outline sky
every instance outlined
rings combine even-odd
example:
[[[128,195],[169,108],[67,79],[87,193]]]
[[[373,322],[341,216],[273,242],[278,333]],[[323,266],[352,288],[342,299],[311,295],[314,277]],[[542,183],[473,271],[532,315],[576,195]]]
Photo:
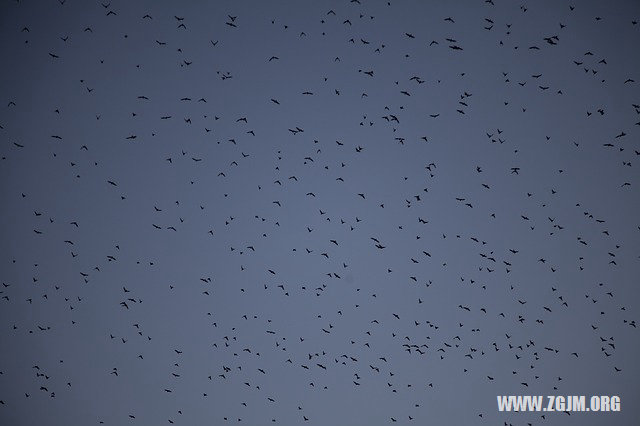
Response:
[[[640,339],[638,334],[640,258],[639,133],[640,4],[636,2],[377,1],[138,1],[20,0],[0,5],[0,48],[4,60],[0,91],[0,421],[4,425],[160,425],[299,425],[476,424],[549,425],[634,425],[640,417]],[[619,413],[498,412],[497,395],[585,395],[620,396]]]

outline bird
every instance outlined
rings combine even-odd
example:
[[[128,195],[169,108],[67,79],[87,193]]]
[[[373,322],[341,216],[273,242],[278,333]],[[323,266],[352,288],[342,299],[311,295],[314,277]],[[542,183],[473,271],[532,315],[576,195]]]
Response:
[[[543,11],[488,0],[467,5],[463,14],[448,2],[350,2],[310,8],[295,2],[276,8],[267,2],[223,3],[206,6],[154,4],[152,8],[102,1],[103,10],[61,0],[52,4],[7,2],[3,47],[13,60],[4,68],[4,108],[0,109],[3,239],[0,295],[3,351],[0,375],[14,386],[2,386],[0,410],[34,424],[53,412],[73,423],[283,423],[354,424],[371,411],[381,424],[445,418],[451,424],[522,424],[522,414],[456,403],[448,389],[471,389],[490,396],[511,389],[543,389],[556,396],[580,388],[581,378],[570,371],[588,372],[619,395],[634,394],[630,380],[638,375],[637,296],[632,277],[638,276],[637,146],[640,107],[636,75],[637,7],[623,2],[607,15],[592,4],[547,3]],[[624,418],[640,418],[637,407],[627,403]],[[568,374],[556,370],[570,363]]]

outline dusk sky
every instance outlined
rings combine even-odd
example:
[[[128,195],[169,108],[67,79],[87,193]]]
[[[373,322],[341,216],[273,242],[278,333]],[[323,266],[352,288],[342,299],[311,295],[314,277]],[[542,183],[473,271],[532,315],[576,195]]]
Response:
[[[636,1],[525,2],[487,1],[142,1],[19,0],[0,5],[0,48],[4,59],[0,84],[0,425],[226,425],[636,425],[640,416],[640,310],[640,3]],[[586,395],[620,396],[620,412],[499,412],[498,395]]]

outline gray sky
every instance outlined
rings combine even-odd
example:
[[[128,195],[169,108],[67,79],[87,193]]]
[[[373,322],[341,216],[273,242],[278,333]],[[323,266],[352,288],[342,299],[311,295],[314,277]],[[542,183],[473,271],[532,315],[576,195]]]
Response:
[[[0,8],[0,48],[5,59],[0,82],[0,282],[0,423],[9,425],[166,424],[322,425],[445,424],[633,424],[640,416],[638,312],[640,264],[639,130],[640,8],[638,2],[492,2],[352,1],[86,2],[67,0],[5,2]],[[622,410],[616,413],[498,413],[495,395],[620,395]]]

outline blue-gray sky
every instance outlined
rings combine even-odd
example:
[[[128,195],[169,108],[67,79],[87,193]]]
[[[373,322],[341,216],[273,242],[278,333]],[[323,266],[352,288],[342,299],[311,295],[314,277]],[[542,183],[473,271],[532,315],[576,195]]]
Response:
[[[6,2],[0,7],[0,48],[4,59],[0,84],[0,297],[0,423],[8,425],[237,424],[252,425],[515,424],[634,425],[640,415],[638,311],[640,264],[639,132],[640,6],[637,2],[345,1],[90,2],[49,0]],[[498,413],[496,395],[620,395],[619,413]]]

